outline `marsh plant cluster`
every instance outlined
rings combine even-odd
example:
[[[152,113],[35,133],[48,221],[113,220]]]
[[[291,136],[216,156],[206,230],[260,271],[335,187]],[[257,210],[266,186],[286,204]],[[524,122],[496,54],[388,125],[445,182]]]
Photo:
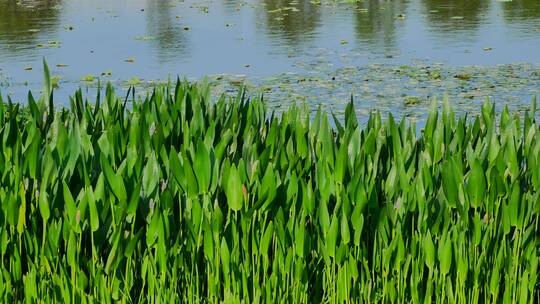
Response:
[[[0,102],[0,295],[4,302],[121,303],[221,302],[312,303],[318,302],[531,303],[539,301],[538,274],[540,191],[540,131],[534,118],[535,106],[520,119],[504,108],[497,118],[493,103],[485,102],[478,117],[455,117],[447,101],[439,110],[436,101],[421,132],[413,124],[372,113],[364,126],[358,124],[352,101],[347,105],[343,121],[319,111],[313,116],[303,107],[292,106],[278,117],[267,111],[261,98],[246,99],[242,90],[236,98],[210,98],[208,85],[181,81],[158,87],[147,98],[119,98],[111,85],[90,102],[78,90],[70,100],[71,108],[56,109],[49,75],[42,95],[37,101],[30,93],[26,105],[14,104],[9,98]]]

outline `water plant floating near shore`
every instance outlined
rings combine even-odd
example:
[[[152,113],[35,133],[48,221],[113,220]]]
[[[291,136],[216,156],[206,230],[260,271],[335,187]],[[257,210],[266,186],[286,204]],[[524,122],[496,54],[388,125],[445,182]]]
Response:
[[[246,99],[242,90],[237,97],[210,100],[208,86],[179,81],[174,85],[158,86],[148,98],[118,98],[110,85],[92,101],[85,100],[79,89],[70,100],[71,108],[56,109],[51,82],[47,75],[44,95],[36,101],[30,93],[25,106],[0,99],[0,250],[1,254],[0,295],[4,302],[122,303],[219,302],[312,303],[316,302],[533,303],[539,300],[538,274],[540,193],[540,133],[535,118],[536,102],[522,119],[503,109],[497,120],[493,103],[485,103],[478,118],[456,117],[446,101],[440,113],[435,103],[422,133],[413,124],[372,113],[365,127],[358,124],[352,102],[347,107],[344,121],[335,120],[333,128],[327,115],[319,110],[313,118],[303,107],[292,106],[278,118],[267,112],[261,98]]]

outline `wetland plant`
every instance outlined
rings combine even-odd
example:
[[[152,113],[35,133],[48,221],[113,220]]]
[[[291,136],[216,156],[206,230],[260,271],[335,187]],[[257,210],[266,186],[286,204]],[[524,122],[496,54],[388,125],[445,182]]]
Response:
[[[310,303],[314,302],[539,303],[538,269],[540,196],[540,138],[535,103],[522,119],[503,109],[497,120],[493,103],[485,103],[478,118],[456,117],[446,102],[439,113],[435,103],[422,132],[417,132],[416,125],[372,113],[365,127],[358,124],[352,102],[347,106],[343,122],[334,118],[334,128],[327,115],[320,111],[310,118],[308,110],[293,105],[278,118],[267,111],[261,98],[247,99],[241,91],[236,98],[221,97],[211,102],[207,85],[178,81],[175,85],[159,86],[146,98],[119,98],[111,85],[89,103],[78,90],[70,100],[70,109],[55,109],[50,77],[46,76],[44,95],[36,101],[30,93],[25,107],[0,98],[0,296],[4,302],[124,303],[217,302]]]

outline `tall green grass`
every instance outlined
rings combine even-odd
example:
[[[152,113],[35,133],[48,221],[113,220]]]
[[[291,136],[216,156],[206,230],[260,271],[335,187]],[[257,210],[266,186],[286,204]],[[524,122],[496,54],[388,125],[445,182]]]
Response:
[[[29,93],[27,106],[0,100],[0,248],[1,254],[0,295],[3,302],[113,303],[229,302],[304,303],[324,302],[445,303],[536,303],[540,300],[538,275],[540,194],[540,131],[534,118],[535,102],[521,120],[504,109],[497,120],[493,104],[485,103],[478,118],[456,117],[446,102],[439,114],[435,103],[422,133],[414,125],[372,113],[366,126],[359,126],[352,103],[347,106],[344,121],[330,119],[320,111],[310,119],[308,110],[294,106],[277,118],[266,110],[262,99],[245,99],[242,91],[237,98],[210,100],[208,86],[179,81],[174,85],[159,87],[145,99],[118,98],[111,86],[89,103],[78,90],[71,99],[71,109],[56,109],[50,83],[46,81],[45,93],[37,102]]]

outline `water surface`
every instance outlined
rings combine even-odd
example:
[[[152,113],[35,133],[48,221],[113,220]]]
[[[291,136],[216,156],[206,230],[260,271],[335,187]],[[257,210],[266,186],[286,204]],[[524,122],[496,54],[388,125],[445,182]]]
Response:
[[[0,0],[0,90],[22,100],[28,89],[38,90],[42,82],[41,59],[46,58],[58,80],[60,96],[65,96],[79,86],[93,85],[81,80],[90,76],[127,85],[178,76],[194,79],[209,75],[218,81],[222,75],[244,80],[259,88],[265,84],[269,97],[276,96],[275,104],[283,106],[291,102],[286,97],[292,95],[309,97],[307,102],[313,104],[339,105],[342,96],[352,94],[363,96],[371,109],[396,104],[397,109],[410,94],[424,99],[445,93],[462,101],[471,100],[471,104],[489,96],[514,103],[517,95],[525,105],[535,93],[537,84],[530,76],[538,71],[540,42],[540,0],[516,0],[509,2],[490,0],[396,0],[388,1],[368,0],[350,3],[332,1],[306,0],[283,1],[275,0],[238,1],[234,0],[193,1],[151,0]],[[480,67],[499,77],[483,87],[481,93],[463,98],[454,87],[439,87],[436,83],[414,90],[395,82],[395,72],[403,65],[418,69],[433,66],[442,71],[443,80],[453,80],[458,73],[473,73]],[[497,83],[512,84],[512,78],[500,72],[502,64],[528,73],[517,73],[522,81],[520,88],[500,88]],[[279,85],[290,78],[299,83],[298,79],[313,78],[322,83],[335,80],[334,90],[323,84],[317,90],[301,85]],[[360,88],[365,87],[365,78],[373,75],[384,83],[392,83],[397,94],[388,94],[386,86],[372,86],[362,93]],[[479,90],[479,85],[466,80],[462,85],[466,91]]]

